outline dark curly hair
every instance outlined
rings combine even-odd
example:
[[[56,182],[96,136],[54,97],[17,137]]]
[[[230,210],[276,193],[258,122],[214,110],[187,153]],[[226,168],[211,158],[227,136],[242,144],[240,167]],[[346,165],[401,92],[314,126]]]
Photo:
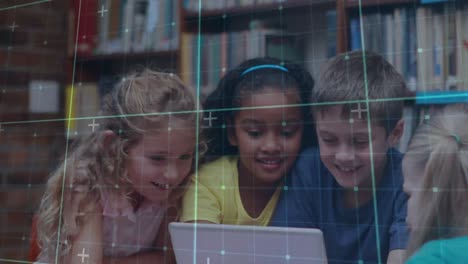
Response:
[[[310,111],[309,100],[312,89],[314,85],[314,81],[310,73],[301,66],[297,64],[268,57],[261,57],[247,60],[228,72],[219,82],[215,90],[206,99],[203,106],[205,113],[211,115],[211,125],[204,130],[206,140],[207,138],[208,150],[205,157],[207,161],[213,160],[224,155],[234,155],[238,152],[237,148],[229,144],[227,135],[226,126],[229,120],[233,120],[235,108],[241,107],[241,98],[248,92],[253,92],[260,91],[266,87],[284,90],[291,89],[296,89],[298,93],[303,115],[304,123],[304,133],[302,147],[316,144],[315,130],[313,129]],[[256,66],[267,64],[277,65],[285,67],[288,72],[272,68],[262,68],[243,74],[246,69]]]

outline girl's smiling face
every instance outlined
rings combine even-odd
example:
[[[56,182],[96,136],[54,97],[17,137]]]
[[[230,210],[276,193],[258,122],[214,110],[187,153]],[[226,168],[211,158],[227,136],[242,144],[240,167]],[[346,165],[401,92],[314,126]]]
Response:
[[[178,187],[181,182],[190,174],[195,153],[196,138],[195,129],[185,126],[177,126],[177,124],[186,121],[176,120],[171,120],[171,129],[167,126],[160,126],[160,129],[148,130],[137,143],[129,148],[126,159],[126,168],[130,179],[136,192],[152,202],[159,202],[167,200],[171,191]]]
[[[234,117],[228,130],[228,135],[230,144],[237,147],[239,151],[240,161],[238,166],[239,170],[239,175],[253,179],[262,184],[269,185],[276,184],[289,170],[292,166],[300,150],[303,131],[303,115],[299,106],[291,107],[288,105],[298,104],[299,100],[299,94],[293,89],[282,90],[271,87],[266,88],[243,97],[240,102],[240,108],[250,108],[234,112]]]

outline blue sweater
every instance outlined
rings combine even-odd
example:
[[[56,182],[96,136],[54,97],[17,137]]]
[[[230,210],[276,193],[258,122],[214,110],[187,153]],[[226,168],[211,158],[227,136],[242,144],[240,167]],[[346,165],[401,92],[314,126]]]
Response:
[[[286,188],[282,193],[274,215],[271,224],[275,226],[318,228],[323,232],[328,259],[329,263],[379,263],[379,254],[381,263],[385,263],[391,250],[407,248],[408,232],[405,220],[407,209],[407,195],[402,191],[403,180],[401,168],[402,154],[392,148],[387,154],[387,165],[385,169],[385,173],[376,189],[376,201],[372,200],[360,207],[351,209],[344,207],[343,198],[344,191],[321,161],[318,148],[310,148],[303,152],[285,182]]]

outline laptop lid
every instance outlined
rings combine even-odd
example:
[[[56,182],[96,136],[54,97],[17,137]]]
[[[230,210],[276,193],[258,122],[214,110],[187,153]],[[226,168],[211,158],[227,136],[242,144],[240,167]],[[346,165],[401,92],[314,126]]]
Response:
[[[262,263],[281,264],[285,263],[290,264],[326,264],[327,262],[322,232],[317,229],[272,227],[227,225],[192,223],[174,223],[169,224],[169,229],[173,246],[178,264],[201,264]]]

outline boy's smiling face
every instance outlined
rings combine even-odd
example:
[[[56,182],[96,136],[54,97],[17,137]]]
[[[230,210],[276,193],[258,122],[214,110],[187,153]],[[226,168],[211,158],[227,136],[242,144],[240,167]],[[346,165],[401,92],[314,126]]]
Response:
[[[369,190],[372,186],[372,158],[373,160],[374,170],[376,183],[378,183],[384,172],[387,158],[386,154],[389,148],[395,144],[401,135],[403,127],[401,120],[388,136],[385,128],[372,121],[369,131],[367,119],[359,119],[357,114],[351,114],[347,115],[343,114],[343,106],[339,105],[337,106],[330,106],[314,109],[314,115],[320,151],[321,160],[334,177],[340,186],[348,190],[357,187],[361,190]],[[372,154],[371,152],[370,143],[372,143]],[[366,112],[362,115],[366,116]]]

